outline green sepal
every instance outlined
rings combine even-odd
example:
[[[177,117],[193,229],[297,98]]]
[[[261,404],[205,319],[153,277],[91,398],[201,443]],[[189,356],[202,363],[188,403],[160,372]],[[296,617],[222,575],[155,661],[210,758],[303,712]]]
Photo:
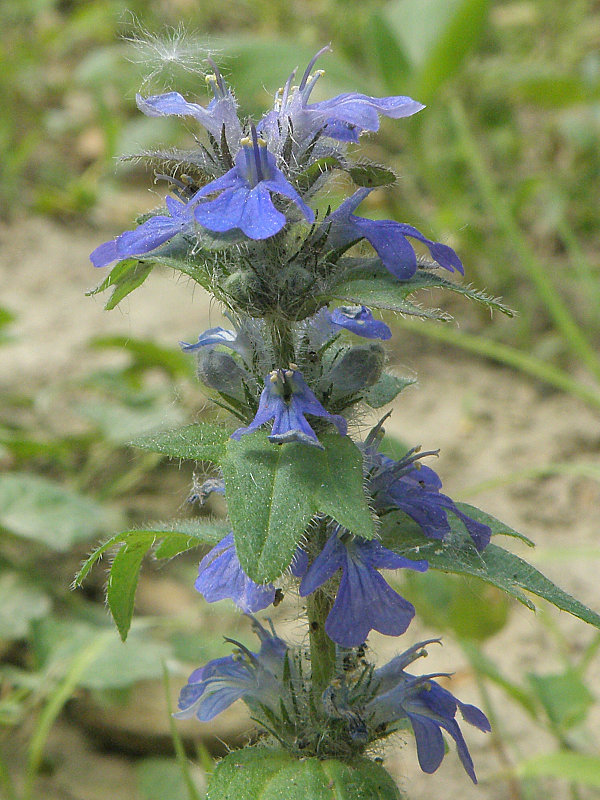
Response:
[[[319,159],[314,162],[307,168],[296,176],[295,181],[297,186],[302,193],[306,193],[324,173],[337,169],[343,169],[339,159],[333,156],[327,156]]]
[[[370,540],[375,534],[374,525],[363,489],[362,455],[351,439],[335,434],[324,434],[319,438],[324,450],[301,443],[272,444],[264,432],[256,432],[228,442],[226,455],[222,461],[229,515],[235,535],[236,550],[243,569],[256,583],[266,583],[279,577],[288,566],[311,518],[318,512],[328,515],[357,535]]]
[[[155,433],[138,438],[128,443],[133,446],[167,455],[173,458],[182,458],[200,461],[204,460],[219,463],[224,456],[226,444],[230,434],[220,426],[210,423],[196,423],[175,430]]]
[[[396,176],[393,171],[385,167],[374,164],[359,164],[346,170],[356,185],[362,187],[376,187],[390,185],[396,181]]]
[[[371,259],[345,272],[341,282],[330,290],[330,297],[348,302],[392,310],[411,315],[448,321],[450,317],[447,313],[438,309],[423,309],[409,300],[410,296],[420,289],[446,289],[476,301],[493,310],[499,311],[510,317],[514,316],[514,312],[498,300],[469,286],[451,281],[434,272],[421,268],[409,280],[401,281],[386,270],[378,259]]]
[[[80,587],[94,565],[105,553],[119,548],[111,563],[107,588],[107,602],[121,638],[125,641],[130,627],[140,569],[144,557],[154,550],[154,554],[158,559],[170,558],[199,545],[215,545],[229,533],[230,528],[224,521],[207,520],[184,520],[167,524],[156,524],[150,529],[126,531],[115,535],[94,550],[84,563],[75,577],[72,588]]]
[[[562,590],[526,561],[494,544],[489,544],[481,554],[476,550],[470,537],[459,520],[448,515],[452,530],[444,541],[428,539],[409,517],[398,510],[383,517],[381,530],[382,540],[385,546],[403,556],[413,560],[426,559],[430,567],[445,572],[474,576],[501,589],[534,611],[534,603],[524,594],[524,590],[544,599],[558,608],[600,628],[600,615],[590,609]]]
[[[154,265],[152,262],[143,262],[136,258],[128,258],[117,263],[102,283],[94,289],[87,292],[85,296],[92,296],[114,287],[110,298],[104,306],[105,310],[112,310],[128,295],[137,288],[142,285],[152,270]]]
[[[206,800],[300,800],[402,800],[402,795],[391,777],[381,765],[367,759],[358,758],[349,763],[333,759],[320,760],[315,758],[296,759],[285,751],[260,747],[248,747],[242,750],[231,753],[219,763],[210,778]]]
[[[379,408],[393,401],[397,395],[407,387],[416,383],[416,379],[407,377],[397,377],[389,373],[383,373],[379,380],[371,387],[364,392],[363,399],[371,408]]]

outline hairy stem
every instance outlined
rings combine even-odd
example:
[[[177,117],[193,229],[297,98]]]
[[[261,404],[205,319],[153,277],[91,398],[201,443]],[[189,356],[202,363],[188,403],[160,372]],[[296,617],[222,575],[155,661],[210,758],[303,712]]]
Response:
[[[275,364],[276,368],[287,369],[291,363],[295,362],[295,353],[292,329],[288,323],[280,318],[274,317],[267,320],[272,342],[275,358]]]
[[[325,622],[332,605],[332,599],[320,588],[307,597],[307,611],[309,626],[311,670],[313,690],[319,696],[329,684],[334,675],[335,665],[335,646],[325,631]]]

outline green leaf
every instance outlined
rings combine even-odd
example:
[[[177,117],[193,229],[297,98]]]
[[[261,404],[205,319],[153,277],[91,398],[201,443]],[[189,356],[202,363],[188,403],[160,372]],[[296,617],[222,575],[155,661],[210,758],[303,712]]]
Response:
[[[169,558],[194,547],[205,544],[210,545],[215,545],[228,534],[230,528],[225,521],[206,519],[173,521],[169,523],[154,523],[150,529],[140,530],[131,530],[116,534],[104,543],[96,548],[83,564],[73,581],[73,588],[79,587],[86,578],[94,565],[105,553],[109,552],[119,545],[133,545],[137,542],[148,542],[152,540],[147,546],[148,551],[156,542],[161,541],[155,552],[157,558]]]
[[[39,542],[57,551],[66,551],[78,542],[87,540],[119,524],[120,515],[115,511],[88,498],[64,488],[53,482],[38,476],[24,473],[12,472],[0,476],[0,525],[14,535]]]
[[[488,8],[488,0],[397,0],[385,6],[384,16],[407,60],[411,63],[414,79],[412,91],[419,100],[426,103],[430,101],[441,85],[458,72],[463,61],[480,39],[486,20]]]
[[[357,757],[351,764],[332,759],[321,760],[314,758],[298,759],[284,751],[255,747],[247,747],[242,750],[231,753],[218,764],[209,781],[207,800],[223,800],[228,797],[237,800],[273,800],[280,797],[286,800],[313,800],[401,800],[402,796],[390,775],[378,764],[367,759]]]
[[[110,273],[98,287],[86,293],[86,296],[93,296],[106,290],[112,286],[114,288],[110,298],[105,305],[105,310],[112,310],[130,293],[143,284],[153,268],[153,263],[143,263],[135,257],[119,261],[112,269]]]
[[[412,315],[446,320],[450,317],[444,312],[434,309],[422,309],[409,302],[408,298],[415,292],[422,289],[445,289],[462,295],[478,302],[493,310],[499,311],[510,317],[514,316],[514,312],[498,300],[468,286],[453,282],[439,275],[422,268],[409,280],[400,281],[384,269],[376,258],[360,267],[349,271],[345,276],[344,282],[331,289],[331,297],[360,304],[393,310]]]
[[[580,675],[575,669],[569,668],[560,674],[543,675],[528,673],[527,678],[536,695],[553,724],[564,730],[568,729],[584,721],[590,708],[594,702],[594,697],[587,688]]]
[[[130,627],[134,606],[135,594],[137,587],[142,560],[154,543],[156,538],[154,533],[147,533],[125,543],[114,557],[111,567],[106,593],[108,605],[122,640],[125,641]]]
[[[464,502],[455,502],[456,507],[470,517],[490,527],[493,535],[503,535],[519,539],[530,547],[535,547],[535,543],[525,535],[518,532],[489,514],[476,507]]]
[[[31,622],[44,616],[49,612],[51,605],[50,600],[46,593],[38,587],[26,581],[15,572],[4,572],[0,577],[0,640],[7,640],[24,638],[28,635]]]
[[[532,593],[600,629],[600,616],[569,595],[524,560],[493,544],[488,545],[482,553],[478,553],[465,530],[460,530],[458,520],[452,520],[452,531],[445,541],[432,540],[425,537],[413,521],[401,512],[394,512],[384,516],[381,531],[384,544],[404,556],[413,559],[427,559],[431,568],[458,574],[471,575],[498,587],[532,609],[536,608],[522,590]]]
[[[312,516],[318,512],[327,514],[357,535],[367,538],[374,537],[374,527],[363,489],[362,454],[349,438],[330,433],[320,437],[324,450],[300,443],[272,444],[265,433],[257,432],[241,437],[240,441],[230,440],[222,467],[225,480],[229,514],[234,531],[237,553],[243,568],[252,579],[259,583],[268,582],[280,576],[290,563],[299,542]]]
[[[563,780],[589,786],[600,788],[600,756],[591,755],[567,751],[560,751],[555,753],[545,754],[531,758],[519,764],[516,771],[521,778],[539,778],[543,777],[564,779]]]
[[[407,387],[416,383],[416,379],[407,377],[397,377],[388,373],[383,373],[378,382],[367,390],[363,395],[364,400],[371,408],[379,408],[393,401],[397,395]]]
[[[156,452],[162,453],[174,458],[182,458],[200,461],[204,460],[219,463],[224,455],[225,447],[230,434],[220,426],[209,423],[197,423],[178,429],[154,434],[138,438],[130,442],[131,445]]]
[[[374,164],[359,164],[347,169],[348,173],[356,185],[362,187],[376,187],[390,185],[396,181],[396,175],[391,169]]]

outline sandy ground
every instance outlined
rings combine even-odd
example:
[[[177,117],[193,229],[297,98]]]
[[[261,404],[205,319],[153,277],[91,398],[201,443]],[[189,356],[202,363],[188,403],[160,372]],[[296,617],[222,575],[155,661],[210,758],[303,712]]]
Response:
[[[592,608],[600,609],[598,512],[600,484],[582,476],[564,475],[535,480],[527,479],[474,494],[469,487],[519,471],[561,462],[572,464],[599,464],[600,422],[581,402],[550,392],[512,372],[465,356],[457,350],[426,347],[423,342],[403,335],[390,360],[400,374],[419,374],[419,386],[407,389],[397,403],[388,429],[410,443],[420,443],[427,449],[442,448],[436,467],[450,495],[477,504],[535,540],[539,547],[526,555],[541,570]],[[91,249],[118,231],[97,231],[68,228],[38,217],[20,222],[17,228],[0,230],[0,303],[17,314],[13,343],[0,349],[0,383],[29,393],[66,375],[76,376],[99,364],[103,354],[90,353],[86,345],[94,335],[119,334],[152,338],[167,347],[221,321],[217,308],[210,308],[207,297],[164,272],[157,272],[116,311],[103,312],[104,297],[85,298],[83,294],[104,276],[86,260]],[[50,741],[49,752],[61,753],[54,777],[41,782],[46,800],[104,800],[136,797],[131,758],[101,751],[76,723],[62,720]],[[385,762],[414,800],[453,797],[469,800],[517,800],[500,774],[503,767],[491,738],[474,730],[466,732],[481,783],[472,788],[453,752],[434,776],[424,776],[417,767],[414,743],[390,751]],[[548,673],[562,668],[550,631],[524,608],[515,607],[508,625],[484,647],[487,653],[507,675],[521,681],[528,670]],[[509,754],[531,755],[553,749],[552,741],[495,691],[491,692],[499,706]],[[427,671],[454,670],[456,693],[464,700],[479,703],[479,694],[459,648],[449,640],[427,661]],[[567,638],[571,651],[579,654],[594,636],[594,630],[562,613],[552,612],[551,618]],[[397,652],[398,642],[374,636],[372,647],[382,661]],[[544,793],[548,800],[568,798],[567,788],[559,781],[548,781]],[[436,634],[415,622],[401,647]],[[590,670],[596,695],[600,698],[600,658]],[[156,702],[156,726],[164,730],[165,710]],[[598,707],[590,718],[590,729],[600,730]]]

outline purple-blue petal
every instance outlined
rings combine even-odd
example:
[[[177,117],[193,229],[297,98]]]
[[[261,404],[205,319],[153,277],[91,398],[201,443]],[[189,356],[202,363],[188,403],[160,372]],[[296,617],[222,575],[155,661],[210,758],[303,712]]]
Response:
[[[120,257],[118,253],[116,240],[112,240],[99,245],[90,255],[90,259],[95,267],[103,267],[119,259]]]
[[[152,251],[179,233],[185,225],[185,221],[182,217],[174,218],[170,216],[158,215],[152,217],[132,231],[127,231],[120,235],[116,241],[118,254],[121,258],[134,255],[141,255]]]
[[[320,114],[329,122],[340,122],[357,127],[362,130],[378,131],[379,127],[379,114],[395,119],[412,115],[421,110],[424,106],[408,97],[401,96],[378,98],[356,93],[344,93],[327,100],[306,106],[307,111]]]
[[[259,183],[253,190],[246,185],[241,185],[236,188],[225,189],[216,199],[200,203],[197,207],[195,213],[196,219],[202,226],[217,232],[225,232],[239,227],[249,238],[257,240],[268,238],[276,233],[284,227],[286,220],[285,215],[278,211],[273,204],[268,189]]]
[[[235,343],[237,336],[235,332],[218,326],[205,331],[199,335],[198,341],[192,345],[184,342],[180,342],[181,349],[186,352],[193,352],[201,349],[202,347],[212,345],[221,345],[232,348],[232,344]]]
[[[398,636],[405,632],[415,614],[414,607],[392,589],[377,571],[368,565],[353,560],[349,558],[343,573],[336,599],[326,621],[325,630],[332,640],[345,647],[356,647],[363,643],[372,628],[387,635]]]
[[[195,582],[195,587],[204,597],[209,602],[216,602],[225,599],[231,599],[244,613],[254,613],[267,607],[272,604],[275,597],[275,589],[271,584],[263,585],[257,584],[246,575],[241,566],[235,550],[233,534],[229,534],[200,561],[198,577]]]
[[[327,541],[323,549],[315,559],[304,576],[300,585],[299,594],[304,597],[312,593],[330,578],[339,569],[346,564],[346,550],[336,531]]]
[[[392,334],[390,329],[383,321],[374,319],[371,311],[366,306],[352,307],[348,307],[342,306],[335,309],[330,315],[330,321],[335,325],[346,329],[355,334],[364,338],[387,340],[391,338]]]
[[[373,247],[388,271],[400,280],[408,280],[414,275],[417,269],[417,259],[414,249],[406,239],[401,229],[401,224],[391,220],[373,220],[352,215],[350,219],[358,236],[365,238]]]
[[[404,223],[398,223],[404,235],[415,238],[425,244],[430,251],[432,258],[441,266],[451,272],[456,271],[464,275],[464,268],[458,256],[454,250],[448,246],[441,243],[435,242],[427,238],[414,227]]]
[[[417,747],[417,753],[420,767],[426,774],[431,774],[437,770],[443,759],[445,752],[444,741],[440,729],[436,723],[426,717],[412,713],[408,713],[407,715],[411,723],[415,736]]]

